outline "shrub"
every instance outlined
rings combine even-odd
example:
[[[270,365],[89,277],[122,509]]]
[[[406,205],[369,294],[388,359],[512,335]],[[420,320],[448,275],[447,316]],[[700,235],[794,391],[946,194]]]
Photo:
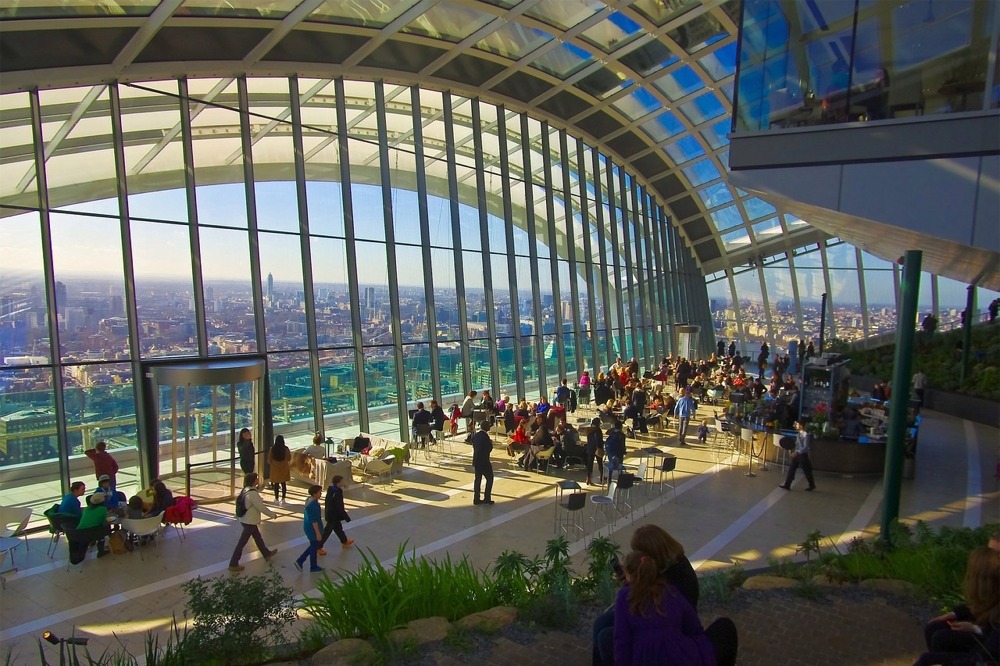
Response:
[[[184,653],[202,664],[237,664],[259,660],[261,655],[285,639],[284,630],[298,617],[292,602],[293,590],[283,585],[283,579],[276,569],[270,569],[267,573],[259,576],[237,577],[225,576],[207,580],[198,577],[182,585],[189,597],[187,608],[193,620],[193,626],[183,640]]]
[[[492,607],[497,601],[496,586],[486,574],[475,570],[465,557],[456,564],[448,557],[441,563],[421,557],[406,558],[406,542],[399,547],[394,565],[389,570],[379,562],[372,551],[362,552],[362,565],[354,572],[336,572],[337,582],[325,575],[316,585],[321,597],[306,597],[302,602],[303,607],[325,631],[338,638],[356,637],[371,638],[384,645],[391,631],[415,619],[438,616],[452,620]]]

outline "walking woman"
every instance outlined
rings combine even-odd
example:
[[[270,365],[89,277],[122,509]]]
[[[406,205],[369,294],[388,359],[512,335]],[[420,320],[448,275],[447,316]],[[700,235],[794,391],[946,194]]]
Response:
[[[237,454],[239,458],[240,467],[244,474],[249,474],[254,472],[255,468],[255,458],[256,454],[251,432],[248,428],[243,428],[239,434],[237,444]]]
[[[290,479],[290,468],[291,454],[282,435],[277,435],[269,453],[269,476],[272,486],[276,503],[284,503],[287,498],[287,483]]]
[[[603,464],[604,444],[604,437],[600,425],[600,418],[594,418],[591,423],[591,427],[587,436],[585,452],[587,475],[587,485],[594,485],[592,479],[593,469],[596,460],[600,477],[600,484],[604,485],[604,468]]]

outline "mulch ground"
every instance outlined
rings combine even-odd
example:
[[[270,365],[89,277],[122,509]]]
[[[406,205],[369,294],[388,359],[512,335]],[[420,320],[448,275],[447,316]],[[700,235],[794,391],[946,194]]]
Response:
[[[824,590],[822,599],[807,599],[790,591],[758,591],[738,590],[726,603],[702,604],[699,613],[705,625],[723,614],[733,619],[739,630],[740,649],[737,663],[741,666],[846,666],[877,665],[910,666],[923,648],[922,624],[935,612],[930,606],[886,594],[850,587]],[[583,666],[591,662],[591,623],[602,608],[586,607],[581,610],[580,624],[569,631],[553,631],[516,624],[493,636],[472,635],[459,642],[430,644],[403,659],[389,661],[410,666],[465,666],[470,663],[525,666]]]

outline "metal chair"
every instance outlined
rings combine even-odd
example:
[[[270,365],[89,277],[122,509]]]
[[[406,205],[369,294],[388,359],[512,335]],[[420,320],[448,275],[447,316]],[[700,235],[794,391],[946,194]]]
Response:
[[[421,423],[414,426],[414,444],[419,443],[426,459],[430,461],[430,450],[433,440],[431,435],[432,431],[431,424],[425,424]]]
[[[51,538],[47,550],[47,554],[52,560],[60,537],[65,532],[67,522],[75,525],[80,520],[78,516],[58,512],[59,504],[54,504],[51,508],[42,513],[48,521]]]
[[[0,536],[7,537],[23,537],[25,542],[26,550],[29,548],[27,537],[25,530],[33,511],[31,507],[16,507],[0,506]],[[11,563],[14,564],[14,554],[11,550]]]
[[[599,531],[596,527],[597,515],[597,510],[602,510],[606,515],[609,528],[609,535],[613,531],[616,520],[616,516],[617,512],[616,505],[617,481],[612,480],[609,485],[607,494],[591,496],[591,501],[594,508],[594,512],[591,518],[595,525],[595,534]]]
[[[642,496],[640,499],[644,518],[646,515],[646,494],[645,489],[648,488],[649,481],[646,477],[648,472],[648,464],[646,460],[642,460],[639,464],[635,477],[635,482],[638,483],[638,487]]]
[[[617,482],[618,484],[615,508],[623,517],[627,515],[631,516],[634,509],[631,499],[631,492],[634,487],[637,480],[636,475],[629,473],[620,473]]]
[[[583,520],[584,510],[586,506],[586,492],[574,492],[568,496],[567,501],[559,504],[563,510],[559,524],[560,531],[568,535],[578,530],[582,536],[586,537],[586,528]]]
[[[665,485],[673,490],[674,497],[676,500],[676,489],[675,472],[677,460],[676,456],[667,454],[665,455],[659,469],[660,475],[659,485],[661,494]],[[669,473],[671,477],[671,484],[664,484],[664,477]]]

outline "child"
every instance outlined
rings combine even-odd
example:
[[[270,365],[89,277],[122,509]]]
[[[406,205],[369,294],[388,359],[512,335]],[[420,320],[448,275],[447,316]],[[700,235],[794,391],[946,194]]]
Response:
[[[319,501],[322,490],[321,485],[311,485],[308,490],[309,498],[305,505],[303,524],[304,533],[309,541],[309,546],[294,562],[295,567],[300,573],[307,556],[310,561],[310,573],[319,573],[325,570],[317,564],[317,554],[323,539],[323,528],[321,511]]]
[[[130,519],[140,519],[145,517],[145,513],[142,498],[137,495],[129,499],[126,517]]]
[[[707,443],[707,439],[709,432],[708,421],[703,421],[697,432],[699,442],[703,444]]]
[[[318,555],[326,555],[325,544],[331,533],[335,533],[342,544],[342,548],[347,549],[354,543],[354,539],[348,539],[343,529],[341,521],[351,522],[351,518],[345,511],[343,485],[344,477],[336,474],[332,479],[332,483],[327,492],[325,500],[325,515],[326,523],[318,551]]]

